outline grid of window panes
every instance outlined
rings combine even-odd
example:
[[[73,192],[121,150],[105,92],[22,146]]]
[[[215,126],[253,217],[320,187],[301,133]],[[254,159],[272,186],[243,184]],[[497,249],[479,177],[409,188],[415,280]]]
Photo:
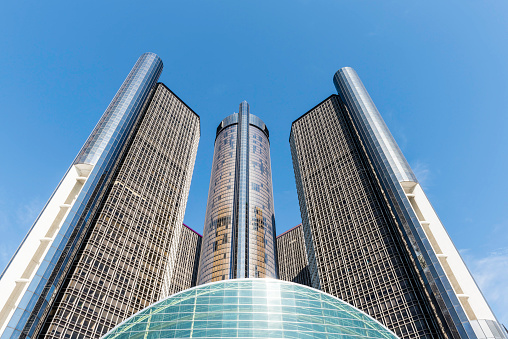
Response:
[[[285,232],[277,237],[277,249],[278,259],[279,275],[280,279],[297,283],[309,286],[311,286],[311,283],[305,244],[304,236],[301,224]]]
[[[72,264],[71,260],[76,252],[84,237],[102,198],[106,193],[106,189],[111,183],[114,168],[133,127],[138,118],[143,106],[158,78],[162,69],[162,62],[159,57],[151,53],[142,55],[124,83],[128,83],[116,96],[122,103],[121,111],[115,110],[114,118],[116,129],[108,128],[107,133],[103,136],[102,131],[95,129],[92,135],[101,135],[108,140],[107,146],[101,151],[97,148],[90,147],[90,143],[86,143],[74,163],[78,163],[91,154],[94,159],[99,156],[97,161],[81,190],[47,253],[42,261],[5,330],[2,336],[17,338],[31,337],[40,331],[42,321],[46,316],[50,309],[49,305],[53,302],[68,270]],[[105,115],[112,111],[108,108]]]
[[[305,286],[273,279],[235,279],[212,283],[181,292],[149,307],[130,318],[105,335],[102,339],[167,338],[319,338],[374,338],[397,339],[395,335],[375,320],[352,306],[332,296]]]
[[[275,252],[275,228],[272,185],[268,131],[264,123],[257,117],[248,112],[249,108],[247,102],[241,102],[240,111],[244,114],[235,113],[225,118],[219,125],[217,132],[205,220],[198,278],[198,284],[227,279],[231,277],[231,272],[245,274],[249,277],[277,277],[277,266]],[[242,134],[238,135],[243,119],[248,123]],[[239,213],[239,206],[244,206],[245,213]],[[248,223],[244,226],[243,221],[246,215]],[[246,166],[241,166],[244,161]]]
[[[237,124],[227,126],[227,127],[219,133],[215,141],[214,153],[205,220],[198,275],[198,285],[207,282],[227,279],[229,277],[231,246],[231,234],[233,207],[235,178],[235,166],[237,147]]]
[[[376,178],[345,112],[340,107],[338,96],[331,96],[293,123],[290,140],[305,237],[312,240],[312,249],[308,255],[315,257],[315,265],[310,265],[310,270],[318,273],[320,289],[344,300],[373,316],[403,338],[439,338],[444,337],[431,310],[431,305],[399,232]]]
[[[250,224],[248,252],[249,250],[249,277],[277,277],[275,251],[274,247],[275,243],[275,228],[270,155],[269,141],[265,133],[256,126],[250,125],[249,138],[249,216]]]
[[[404,181],[418,182],[405,158],[398,146],[355,70],[349,67],[344,67],[334,74],[334,83],[343,104],[348,110],[351,121],[374,168],[390,202],[400,226],[400,230],[408,240],[406,245],[411,247],[413,259],[427,288],[427,293],[432,294],[433,306],[436,311],[435,316],[441,318],[441,328],[454,337],[476,337],[465,312],[438,258],[425,234],[424,230],[407,197],[400,183]]]
[[[175,261],[175,265],[167,294],[160,297],[168,296],[192,287],[196,285],[197,273],[198,268],[202,237],[193,230],[184,224],[180,238],[179,248],[177,252],[177,258]]]
[[[199,138],[199,117],[162,84],[158,84],[154,95],[121,165],[100,213],[76,259],[45,324],[41,334],[46,338],[89,338],[98,337],[134,313],[160,299],[166,281],[171,281],[177,253],[182,224]]]

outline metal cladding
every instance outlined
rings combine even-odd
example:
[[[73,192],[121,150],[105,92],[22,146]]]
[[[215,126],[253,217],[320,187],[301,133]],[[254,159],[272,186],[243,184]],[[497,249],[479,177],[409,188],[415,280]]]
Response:
[[[332,95],[292,123],[290,142],[307,252],[312,285],[345,301],[364,311],[384,324],[402,338],[424,337],[433,338],[443,338],[437,321],[431,311],[431,306],[398,232],[392,216],[378,187],[374,174],[352,127],[337,95]]]
[[[277,277],[277,270],[273,200],[268,130],[262,120],[250,113],[248,104],[245,100],[240,105],[239,113],[235,113],[225,118],[217,128],[211,178],[209,190],[198,276],[198,284],[227,279],[255,277]]]
[[[398,221],[398,226],[404,237],[406,243],[409,247],[414,262],[427,289],[427,293],[433,297],[433,307],[442,321],[444,329],[453,337],[468,338],[476,338],[474,331],[449,280],[437,255],[430,243],[429,239],[404,190],[403,184],[407,182],[416,185],[418,181],[401,152],[362,83],[356,72],[351,67],[345,67],[336,72],[333,80],[340,97],[348,111],[367,153],[376,172],[391,208],[396,211],[395,216]]]
[[[364,86],[354,69],[345,66],[335,73],[333,81],[340,97],[347,107],[349,111],[353,116],[358,133],[368,139],[369,143],[368,148],[369,155],[380,162],[384,162],[386,167],[390,167],[398,181],[407,181],[418,182],[408,163],[397,144]]]
[[[9,295],[9,308],[1,308],[2,338],[33,338],[39,336],[58,338],[75,336],[98,337],[127,317],[170,292],[175,286],[175,271],[181,268],[177,263],[182,224],[200,135],[199,118],[192,110],[164,85],[156,82],[162,70],[162,61],[154,53],[145,53],[138,60],[29,233],[13,260],[31,260],[23,276],[15,282],[25,284],[25,290],[15,289]],[[15,275],[7,272],[2,280]],[[32,252],[30,244],[39,244]]]
[[[111,104],[104,114],[101,120],[73,163],[74,167],[84,175],[86,180],[71,203],[62,206],[70,206],[65,218],[61,223],[55,236],[50,240],[51,246],[44,257],[40,259],[40,264],[9,321],[3,334],[2,338],[23,336],[29,338],[40,329],[41,320],[48,313],[48,305],[52,303],[61,284],[66,271],[72,263],[72,258],[75,254],[89,224],[91,215],[98,207],[107,186],[112,179],[111,172],[138,117],[146,100],[158,78],[162,69],[162,63],[159,57],[152,53],[146,53],[140,57]],[[61,186],[59,185],[53,196],[45,207],[46,208]]]
[[[163,68],[162,60],[155,53],[144,53],[140,57],[116,94],[98,123],[85,143],[74,162],[76,164],[90,164],[95,165],[104,151],[110,143],[111,140],[116,138],[121,139],[130,132],[129,128],[138,116],[142,107],[149,95],[151,90],[157,82]]]
[[[295,121],[291,128],[290,142],[312,285],[347,301],[380,320],[402,338],[507,338],[418,182],[414,174],[355,71],[347,66],[336,73],[333,80],[339,95],[332,95]]]
[[[63,338],[77,333],[88,338],[98,337],[137,311],[180,289],[188,281],[190,285],[193,270],[183,272],[180,244],[189,232],[191,237],[195,234],[182,225],[199,138],[199,117],[162,84],[157,84],[152,98],[120,165],[117,170],[112,184],[80,250],[74,259],[72,267],[67,274],[67,283],[61,288],[42,329],[41,336],[48,338]],[[197,243],[189,239],[189,245]],[[66,319],[80,319],[70,322]],[[197,234],[193,239],[198,241]]]

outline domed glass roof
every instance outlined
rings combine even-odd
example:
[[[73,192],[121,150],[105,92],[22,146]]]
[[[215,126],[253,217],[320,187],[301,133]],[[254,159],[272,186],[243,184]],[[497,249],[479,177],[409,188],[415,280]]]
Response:
[[[116,327],[105,335],[103,339],[166,338],[342,338],[398,338],[381,324],[358,309],[328,294],[306,286],[274,279],[238,279],[210,283],[189,289],[173,295],[142,310]]]

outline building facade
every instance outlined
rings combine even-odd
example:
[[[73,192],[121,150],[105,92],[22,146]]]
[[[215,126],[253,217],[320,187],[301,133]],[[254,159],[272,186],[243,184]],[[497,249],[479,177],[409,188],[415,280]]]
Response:
[[[356,73],[350,68],[343,68],[336,73],[333,80],[340,95],[332,95],[293,123],[290,136],[290,141],[312,285],[340,298],[363,310],[386,325],[402,338],[507,338],[499,325],[436,215],[409,166]]]
[[[185,211],[200,134],[200,117],[163,84],[157,82],[163,67],[159,56],[147,52],[140,57],[0,278],[0,338],[98,338],[119,324],[106,338],[169,335],[176,337],[277,337],[348,336],[376,338],[397,338],[388,328],[402,338],[449,338],[508,339],[506,332],[498,323],[355,71],[350,68],[339,69],[333,80],[339,94],[329,97],[292,123],[290,139],[302,224],[275,238],[269,132],[263,121],[251,113],[247,101],[240,104],[239,112],[228,116],[217,126],[203,237],[182,223]],[[385,327],[357,309],[379,320]]]
[[[200,134],[199,117],[164,85],[156,82],[162,70],[162,60],[152,52],[141,56],[120,89],[3,274],[0,283],[8,287],[15,284],[2,311],[2,338],[90,338],[99,337],[119,322],[159,299],[165,287],[173,278],[186,203]],[[17,271],[21,266],[25,270],[19,279]]]
[[[205,219],[198,277],[198,284],[227,279],[255,277],[277,277],[277,270],[275,232],[269,139],[269,133],[265,124],[257,116],[250,114],[249,104],[245,101],[240,104],[239,113],[235,113],[225,118],[217,128],[211,177]]]
[[[162,291],[161,299],[179,292],[190,288],[196,286],[199,263],[199,258],[201,250],[202,236],[184,224],[182,224],[183,229],[180,236],[180,240],[172,278],[167,285],[167,289]]]
[[[105,335],[102,339],[155,338],[319,338],[398,339],[395,335],[379,322],[352,306],[330,295],[306,286],[280,280],[279,279],[241,279],[213,282],[178,293],[147,308],[130,318]]]
[[[56,286],[61,280],[65,270],[69,264],[89,220],[89,213],[96,209],[105,192],[105,188],[111,181],[111,172],[127,138],[162,70],[163,65],[159,57],[151,53],[146,53],[140,57],[110,104],[96,127],[62,180],[4,271],[0,280],[0,289],[7,292],[1,294],[0,329],[4,338],[21,334],[31,336],[33,325],[40,321],[39,313],[48,308],[48,300],[52,300]]]
[[[308,286],[312,286],[310,275],[303,229],[301,224],[300,224],[276,237],[277,242],[277,246],[279,274],[279,278],[282,280],[289,281]]]

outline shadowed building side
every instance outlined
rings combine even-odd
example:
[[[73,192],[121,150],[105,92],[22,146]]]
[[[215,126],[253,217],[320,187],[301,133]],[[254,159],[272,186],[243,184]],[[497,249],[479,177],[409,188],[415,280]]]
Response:
[[[181,226],[183,227],[178,248],[177,255],[175,262],[174,272],[166,290],[162,292],[161,299],[192,287],[196,286],[198,268],[201,249],[202,236],[184,224]]]
[[[503,330],[482,294],[417,180],[414,174],[356,72],[351,67],[345,67],[336,72],[333,80],[344,107],[367,155],[375,171],[386,198],[397,220],[397,224],[421,278],[432,300],[435,311],[443,320],[443,325],[455,338],[507,338],[508,334]]]
[[[3,273],[0,280],[0,328],[1,338],[20,337],[32,337],[42,320],[47,314],[68,271],[90,225],[113,179],[112,174],[126,142],[141,114],[145,103],[151,94],[163,67],[161,59],[153,53],[145,53],[138,60],[122,85],[73,163],[57,187]]]
[[[279,269],[279,278],[282,280],[289,281],[304,285],[311,286],[311,282],[304,236],[301,223],[291,229],[278,236],[277,237],[277,249]]]
[[[503,339],[508,336],[498,323],[425,195],[415,176],[355,71],[347,66],[335,73],[334,82],[339,94],[331,96],[292,123],[290,142],[312,285],[340,298],[363,310],[382,322],[402,338],[490,338]]]
[[[432,310],[431,305],[403,242],[392,214],[387,204],[368,160],[360,144],[337,95],[332,95],[295,121],[292,126],[290,140],[297,189],[302,217],[302,226],[305,236],[312,286],[337,297],[364,311],[384,324],[402,338],[446,338]]]
[[[81,335],[87,338],[97,338],[134,313],[159,300],[170,289],[175,275],[175,270],[179,269],[179,246],[184,227],[182,226],[200,133],[199,117],[164,85],[159,83],[138,126],[133,133],[132,141],[124,145],[125,153],[119,162],[113,181],[62,285],[47,317],[38,326],[43,328],[39,336],[47,338],[64,338],[68,336]]]

